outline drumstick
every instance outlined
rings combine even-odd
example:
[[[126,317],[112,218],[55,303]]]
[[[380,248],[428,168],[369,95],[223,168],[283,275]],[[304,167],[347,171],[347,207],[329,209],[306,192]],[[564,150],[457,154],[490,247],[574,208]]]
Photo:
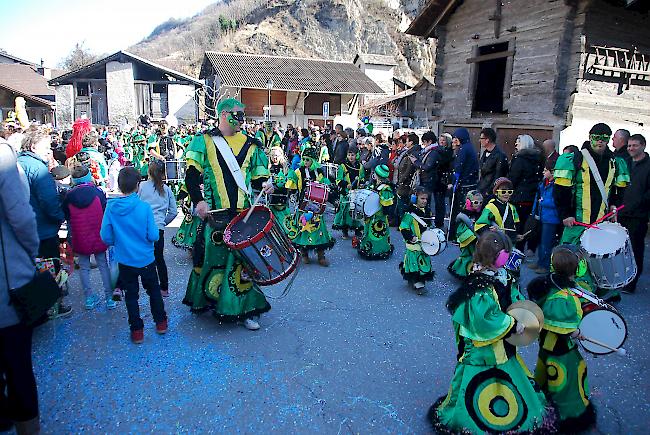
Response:
[[[606,214],[601,218],[596,221],[595,221],[593,225],[597,225],[597,224],[602,222],[607,219],[613,215],[617,213],[625,207],[625,205],[620,205],[622,206],[617,207],[615,211],[612,211]]]
[[[595,339],[588,337],[582,336],[578,339],[590,342],[597,345],[605,348],[614,352],[620,356],[625,356],[627,351],[623,348],[615,348],[610,346]]]
[[[264,190],[262,190],[257,196],[254,201],[244,218],[242,222],[247,223],[247,221],[252,213],[255,207],[258,203],[264,193]]]
[[[583,222],[577,221],[575,221],[574,224],[577,225],[582,226],[588,228],[594,228],[599,229],[599,227],[597,225],[593,224],[588,224]]]

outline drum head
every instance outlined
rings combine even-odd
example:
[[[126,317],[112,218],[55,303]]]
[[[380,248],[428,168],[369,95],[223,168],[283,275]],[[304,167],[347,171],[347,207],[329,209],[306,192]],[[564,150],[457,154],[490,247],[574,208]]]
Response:
[[[434,230],[427,230],[422,233],[421,237],[421,241],[422,251],[426,254],[430,256],[434,256],[438,254],[441,250],[441,245],[440,240],[438,236]]]
[[[224,232],[223,240],[226,245],[233,249],[241,249],[257,241],[259,235],[265,232],[268,232],[273,222],[272,215],[270,209],[264,206],[257,205],[246,222],[243,221],[249,209],[244,210],[239,214],[229,223]]]
[[[363,208],[364,214],[368,217],[370,217],[377,213],[381,209],[380,198],[378,194],[374,191],[370,191],[364,203]]]
[[[600,256],[616,252],[624,246],[628,238],[628,234],[624,227],[617,223],[607,222],[599,223],[597,228],[589,228],[585,230],[580,239],[581,246],[588,254]]]
[[[625,321],[617,312],[604,309],[596,309],[585,314],[579,326],[580,331],[583,336],[591,338],[615,348],[621,347],[624,343],[627,337],[627,327]],[[581,343],[588,352],[599,355],[612,354],[611,350],[582,339]]]

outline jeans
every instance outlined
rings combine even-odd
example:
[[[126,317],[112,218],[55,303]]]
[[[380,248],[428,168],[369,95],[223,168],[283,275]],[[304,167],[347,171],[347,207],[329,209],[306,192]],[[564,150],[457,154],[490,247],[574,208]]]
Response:
[[[444,220],[446,213],[446,191],[435,191],[431,193],[430,192],[428,200],[429,208],[431,210],[434,217],[434,223],[436,228],[440,228],[444,227]]]
[[[159,239],[154,244],[154,251],[156,268],[161,289],[164,290],[168,290],[169,285],[168,278],[168,271],[164,257],[164,230],[160,228],[159,233]]]
[[[397,224],[399,227],[399,223],[400,225],[402,219],[408,210],[411,203],[410,198],[410,197],[405,198],[399,197],[401,196],[396,195],[396,200],[397,198],[396,205]]]
[[[632,282],[626,287],[632,291],[636,290],[637,283],[643,272],[645,241],[645,237],[648,230],[648,222],[647,218],[626,217],[620,217],[619,222],[628,230],[637,268],[637,273]]]
[[[125,292],[125,299],[128,315],[128,320],[131,331],[143,329],[144,324],[140,316],[140,312],[138,303],[139,295],[139,288],[138,277],[140,277],[143,286],[150,298],[150,308],[155,323],[162,322],[167,318],[156,272],[155,262],[141,268],[128,266],[123,264],[118,264],[119,268],[119,272],[122,288]]]
[[[554,247],[557,245],[562,228],[562,224],[541,223],[541,239],[537,248],[538,256],[538,267],[549,269],[550,267],[551,253]]]
[[[455,238],[457,225],[456,220],[457,215],[463,210],[467,193],[472,190],[476,189],[477,185],[475,183],[470,185],[461,185],[457,186],[454,192],[452,192],[452,199],[450,207],[450,218],[449,229],[448,233],[450,238]]]
[[[100,272],[104,289],[106,300],[110,299],[112,295],[111,280],[110,272],[107,260],[106,251],[94,254],[95,259],[98,268]],[[92,290],[90,286],[90,255],[86,255],[78,254],[78,260],[80,271],[80,278],[85,297],[87,298],[93,294]]]
[[[32,365],[32,329],[21,324],[0,329],[0,417],[19,422],[26,421],[36,418],[39,414],[37,388]]]

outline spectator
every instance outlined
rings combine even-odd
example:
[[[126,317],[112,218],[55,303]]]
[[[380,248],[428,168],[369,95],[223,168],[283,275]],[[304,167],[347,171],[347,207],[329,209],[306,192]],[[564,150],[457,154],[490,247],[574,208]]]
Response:
[[[409,133],[407,137],[403,153],[399,156],[401,157],[398,166],[396,167],[397,175],[397,183],[396,187],[397,199],[397,222],[399,223],[410,206],[411,202],[410,198],[412,189],[413,180],[416,169],[415,163],[420,154],[421,149],[418,136],[414,133]]]
[[[107,199],[103,192],[95,186],[91,173],[86,167],[79,165],[72,170],[72,183],[73,187],[67,194],[63,202],[63,210],[69,224],[68,228],[70,233],[73,252],[77,255],[80,271],[80,278],[85,298],[85,309],[92,310],[100,301],[99,297],[93,293],[90,282],[90,256],[94,255],[103,283],[106,303],[108,309],[115,309],[116,303],[112,298],[111,277],[106,255],[107,247],[100,238],[100,230]]]
[[[469,131],[465,128],[458,128],[454,133],[452,141],[452,146],[455,150],[454,169],[454,182],[447,187],[453,190],[452,201],[450,215],[450,222],[448,230],[448,234],[456,234],[456,217],[459,212],[467,194],[471,190],[477,188],[479,168],[476,152],[473,144],[471,143]]]
[[[451,160],[451,150],[449,150],[449,157],[446,156],[447,149],[438,145],[438,139],[433,131],[429,131],[424,133],[422,137],[423,149],[421,153],[420,159],[414,162],[415,167],[419,170],[420,176],[420,184],[428,196],[427,200],[429,209],[434,211],[434,223],[437,228],[444,227],[445,207],[445,200],[446,184],[442,184],[442,180],[440,172],[441,168],[446,163],[446,159]]]
[[[524,234],[524,226],[532,210],[538,184],[542,179],[543,166],[541,154],[535,146],[533,138],[528,135],[519,135],[516,141],[516,151],[513,157],[510,168],[509,177],[513,185],[514,192],[511,201],[517,208],[520,221],[517,229],[519,234]],[[534,251],[537,243],[533,239],[529,239],[528,246],[530,251],[526,255],[532,257],[532,251]],[[517,243],[517,249],[523,250],[526,240]]]
[[[491,193],[495,179],[506,176],[508,171],[508,164],[506,155],[503,152],[496,144],[496,132],[490,128],[483,128],[480,133],[480,137],[482,153],[480,157],[480,175],[478,185],[478,189],[483,195],[486,201]]]
[[[533,208],[532,214],[539,222],[541,226],[541,239],[538,248],[538,263],[529,267],[538,274],[544,274],[549,273],[551,252],[558,242],[562,228],[553,197],[554,178],[553,174],[554,168],[554,162],[548,158],[543,171],[543,181],[539,184],[537,194]]]
[[[160,162],[155,162],[150,165],[148,170],[149,180],[140,184],[138,194],[141,200],[150,205],[154,214],[154,218],[159,231],[159,238],[154,244],[154,253],[156,268],[161,289],[161,294],[164,298],[169,296],[169,285],[168,272],[164,256],[165,227],[174,220],[178,213],[175,197],[170,187],[164,183],[164,165]]]
[[[39,250],[39,240],[34,210],[30,204],[30,196],[27,181],[21,167],[17,165],[16,156],[12,147],[4,138],[0,138],[0,232],[2,239],[0,254],[3,263],[0,267],[0,343],[0,431],[8,431],[14,423],[18,434],[36,434],[40,432],[37,388],[32,366],[32,329],[21,323],[17,313],[10,303],[9,290],[28,284],[34,276],[34,260]],[[0,137],[4,134],[4,125],[0,129]]]
[[[628,149],[628,143],[630,136],[630,132],[625,129],[618,129],[612,137],[612,143],[614,150],[614,156],[622,158],[630,167],[631,162],[631,158]]]
[[[56,259],[57,273],[60,268],[60,252],[58,232],[65,218],[57,191],[55,180],[49,172],[47,163],[51,157],[50,138],[45,129],[38,127],[30,127],[26,132],[22,145],[22,150],[17,159],[25,174],[28,182],[30,193],[30,202],[36,216],[37,228],[40,243],[38,253],[39,258]],[[64,303],[62,297],[52,313],[52,317],[63,317],[72,314],[72,307]]]
[[[554,140],[548,139],[543,142],[542,147],[544,158],[544,165],[548,164],[554,167],[556,161],[560,154],[557,151],[557,145]]]
[[[646,138],[638,133],[630,137],[628,143],[628,150],[630,158],[629,170],[631,182],[624,194],[624,200],[625,208],[620,211],[620,223],[628,230],[637,267],[637,274],[633,281],[622,290],[626,293],[635,293],[637,283],[643,272],[644,254],[644,241],[648,228],[648,220],[650,213],[650,158],[645,152]]]
[[[336,137],[332,143],[333,155],[333,162],[336,164],[341,164],[345,163],[347,156],[347,151],[349,147],[348,138],[347,133],[343,130],[343,126],[340,124],[335,125],[335,131]]]
[[[375,168],[380,165],[388,165],[390,151],[387,143],[382,135],[377,138],[373,139],[373,137],[366,137],[365,139],[372,149],[372,153],[370,158],[364,165],[364,169],[366,174],[370,174],[374,173]]]

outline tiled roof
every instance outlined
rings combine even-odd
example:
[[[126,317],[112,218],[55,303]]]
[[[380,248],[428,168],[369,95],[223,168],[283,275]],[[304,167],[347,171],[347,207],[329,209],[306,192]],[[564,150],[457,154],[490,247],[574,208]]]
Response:
[[[0,64],[0,84],[4,85],[8,87],[29,95],[40,96],[54,96],[55,92],[53,88],[48,87],[47,80],[40,74],[36,71],[35,67],[17,63],[15,64]]]
[[[262,89],[267,89],[267,83],[269,79],[273,81],[273,89],[278,90],[323,93],[358,94],[384,94],[383,90],[352,63],[317,59],[215,52],[206,52],[205,56],[216,72],[223,85],[231,87]]]
[[[0,57],[4,57],[13,61],[20,64],[26,65],[37,66],[35,63],[31,62],[15,56],[3,51],[0,51]]]
[[[4,89],[19,96],[23,96],[26,100],[34,102],[43,106],[46,106],[52,109],[54,108],[55,104],[53,101],[49,101],[23,92],[0,83],[0,89]]]
[[[376,107],[380,107],[394,101],[400,100],[409,96],[413,95],[417,93],[414,89],[408,89],[397,94],[390,96],[371,101],[363,106],[367,108]]]
[[[353,62],[360,57],[365,64],[382,65],[395,66],[398,65],[393,56],[367,53],[358,54]]]

